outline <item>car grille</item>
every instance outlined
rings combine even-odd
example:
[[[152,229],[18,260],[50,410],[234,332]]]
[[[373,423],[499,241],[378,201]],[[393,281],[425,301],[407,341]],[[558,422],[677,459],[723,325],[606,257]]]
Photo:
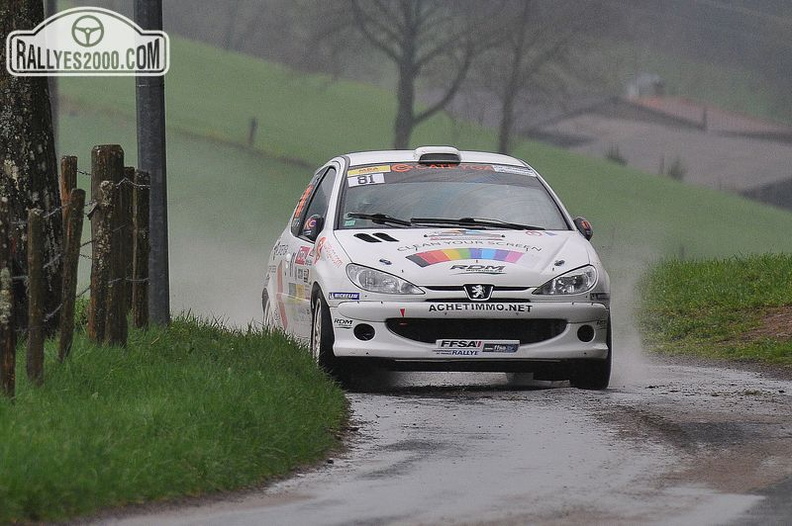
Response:
[[[519,340],[521,344],[536,343],[550,339],[562,333],[566,327],[566,321],[558,319],[450,319],[424,318],[392,318],[386,320],[386,326],[392,332],[402,337],[415,341],[427,343],[433,343],[441,339],[464,339]]]

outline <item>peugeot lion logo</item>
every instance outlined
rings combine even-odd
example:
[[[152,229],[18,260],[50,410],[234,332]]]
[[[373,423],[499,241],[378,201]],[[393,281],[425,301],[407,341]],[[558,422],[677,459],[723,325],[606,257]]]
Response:
[[[465,285],[464,289],[469,300],[474,301],[487,301],[490,299],[494,286],[490,285],[477,284],[475,285]]]
[[[92,47],[98,44],[104,36],[104,27],[100,20],[94,16],[86,15],[77,19],[72,26],[72,36],[77,43],[84,47]]]

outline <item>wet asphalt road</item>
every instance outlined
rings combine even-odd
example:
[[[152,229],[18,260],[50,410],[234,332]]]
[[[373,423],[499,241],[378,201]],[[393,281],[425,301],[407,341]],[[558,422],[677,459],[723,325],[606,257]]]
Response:
[[[100,521],[120,525],[382,525],[537,524],[546,525],[619,524],[739,525],[792,524],[789,504],[792,485],[792,381],[766,379],[755,373],[716,368],[649,363],[637,356],[621,360],[610,390],[602,392],[580,391],[561,383],[510,385],[502,374],[403,374],[394,376],[394,384],[384,393],[349,394],[356,432],[350,437],[348,450],[322,466],[262,490],[222,500]]]

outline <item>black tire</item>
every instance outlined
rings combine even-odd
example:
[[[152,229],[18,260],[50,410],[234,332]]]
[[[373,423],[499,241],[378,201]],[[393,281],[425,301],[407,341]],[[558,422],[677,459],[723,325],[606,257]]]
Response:
[[[268,294],[266,288],[262,292],[262,324],[265,329],[271,329],[270,322],[269,318],[271,317],[270,308],[268,298]]]
[[[338,362],[333,353],[334,334],[332,326],[332,322],[328,305],[323,298],[321,292],[317,291],[314,295],[312,301],[312,317],[310,347],[311,352],[315,360],[320,368],[333,375],[338,375],[340,369]]]
[[[609,317],[607,339],[608,353],[605,359],[580,360],[574,366],[570,379],[570,384],[574,387],[589,390],[604,390],[608,388],[611,374],[612,364],[612,325]]]

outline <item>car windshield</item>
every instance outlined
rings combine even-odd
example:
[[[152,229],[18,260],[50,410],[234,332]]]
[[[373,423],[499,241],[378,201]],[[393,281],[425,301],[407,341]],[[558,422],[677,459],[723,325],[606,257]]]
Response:
[[[558,206],[530,168],[492,164],[424,165],[413,163],[400,163],[352,167],[348,171],[341,195],[338,228],[343,229],[391,226],[402,228],[445,225],[481,228],[495,228],[565,230],[570,229]]]

